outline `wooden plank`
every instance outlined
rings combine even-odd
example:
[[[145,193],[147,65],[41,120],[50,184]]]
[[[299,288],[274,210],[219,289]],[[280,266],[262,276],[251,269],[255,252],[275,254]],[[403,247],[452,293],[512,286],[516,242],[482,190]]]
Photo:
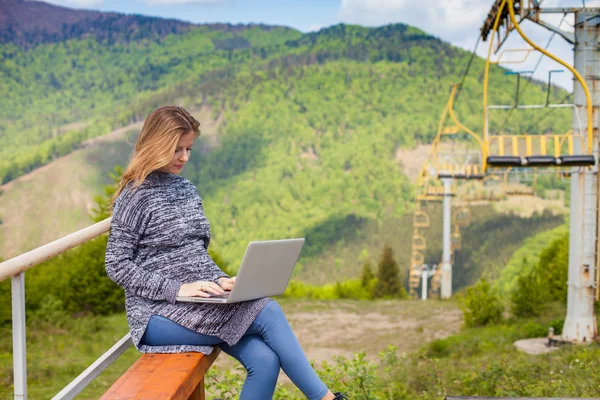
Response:
[[[153,399],[176,400],[197,400],[192,396],[196,390],[203,390],[199,399],[203,398],[204,387],[200,384],[206,372],[219,354],[219,349],[215,349],[211,355],[207,356],[200,353],[161,354],[145,354],[129,368],[101,398],[101,400],[149,400]]]

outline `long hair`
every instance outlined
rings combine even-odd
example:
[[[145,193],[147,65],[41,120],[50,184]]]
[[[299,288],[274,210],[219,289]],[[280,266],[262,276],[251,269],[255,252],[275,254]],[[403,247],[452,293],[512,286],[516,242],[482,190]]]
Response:
[[[134,150],[129,163],[122,176],[115,192],[111,199],[111,207],[127,185],[133,182],[133,190],[137,189],[151,172],[169,164],[172,158],[181,135],[193,132],[196,139],[200,136],[199,123],[189,112],[182,107],[174,106],[164,106],[153,110],[145,121],[141,132],[136,141]]]

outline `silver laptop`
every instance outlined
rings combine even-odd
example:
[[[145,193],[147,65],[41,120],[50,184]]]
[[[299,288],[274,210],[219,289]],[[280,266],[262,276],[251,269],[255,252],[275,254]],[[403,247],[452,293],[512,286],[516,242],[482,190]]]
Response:
[[[185,296],[178,296],[176,301],[206,303],[232,303],[239,302],[283,294],[287,286],[305,240],[303,237],[295,239],[290,239],[250,242],[247,249],[238,272],[234,286],[230,292],[226,292],[222,295],[211,295],[211,297]]]

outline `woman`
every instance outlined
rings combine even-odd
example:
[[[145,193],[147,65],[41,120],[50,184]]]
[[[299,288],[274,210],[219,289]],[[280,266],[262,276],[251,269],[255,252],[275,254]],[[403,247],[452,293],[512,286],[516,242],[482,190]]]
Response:
[[[204,215],[202,202],[194,185],[179,174],[189,158],[193,142],[200,135],[198,122],[182,107],[166,106],[154,110],[148,117],[136,142],[134,151],[113,198],[113,217],[106,252],[106,269],[109,277],[125,289],[127,316],[133,342],[140,352],[173,353],[195,351],[210,354],[216,346],[240,361],[248,373],[240,396],[242,400],[254,399],[263,400],[272,398],[281,367],[308,399],[343,399],[345,395],[331,392],[318,377],[304,354],[279,305],[268,298],[232,304],[190,303],[176,302],[176,296],[208,296],[232,289],[235,279],[222,272],[206,251],[210,241],[210,226]]]

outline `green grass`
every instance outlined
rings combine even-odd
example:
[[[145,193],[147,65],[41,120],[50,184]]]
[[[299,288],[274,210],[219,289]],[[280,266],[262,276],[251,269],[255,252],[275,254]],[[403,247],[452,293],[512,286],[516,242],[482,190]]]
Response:
[[[572,397],[598,397],[600,393],[600,376],[596,371],[600,348],[597,343],[587,346],[566,346],[555,352],[543,355],[530,355],[517,351],[513,345],[514,341],[525,338],[544,336],[548,323],[537,321],[516,321],[510,324],[468,329],[452,337],[434,342],[424,348],[419,356],[413,358],[410,364],[415,370],[407,369],[413,380],[413,387],[416,392],[422,391],[428,394],[427,398],[434,398],[444,390],[450,395],[523,396]],[[423,367],[424,360],[434,360],[439,376],[439,381]],[[428,387],[424,379],[428,374],[434,387]]]
[[[600,357],[600,346],[593,344],[586,346],[566,346],[551,354],[534,356],[518,352],[512,344],[518,339],[543,336],[554,319],[564,316],[565,307],[558,304],[548,310],[544,316],[529,320],[506,320],[501,324],[487,327],[463,329],[454,334],[445,330],[449,324],[446,316],[457,312],[457,302],[422,301],[313,301],[282,299],[281,303],[302,341],[315,342],[320,338],[302,331],[302,318],[328,319],[343,314],[363,321],[377,313],[380,319],[399,320],[401,327],[394,334],[375,336],[359,332],[334,346],[348,358],[337,361],[348,367],[324,368],[319,361],[316,366],[324,380],[333,387],[350,390],[353,399],[384,399],[386,391],[393,387],[394,399],[443,399],[445,395],[583,397],[600,397],[600,376],[597,372],[597,361]],[[28,328],[28,369],[30,398],[48,400],[126,333],[127,325],[124,313],[107,317],[88,317],[62,320],[57,325],[47,325],[33,314]],[[89,386],[77,399],[97,399],[140,355],[130,348],[120,359]],[[0,398],[10,398],[12,394],[10,330],[3,330],[0,334]],[[228,369],[235,366],[225,357],[220,357],[208,380],[209,389],[220,386],[215,379],[222,379]],[[396,343],[396,361],[383,361],[377,355],[389,345]],[[275,398],[302,399],[298,392],[287,384]],[[364,396],[354,374],[364,372],[365,387],[378,395]],[[230,376],[227,384],[239,390],[243,379]],[[322,334],[333,328],[324,322],[317,330]],[[348,354],[361,352],[365,348],[365,359],[354,358]],[[407,340],[414,344],[403,348]],[[367,345],[375,339],[376,346]]]
[[[107,317],[88,317],[65,320],[57,327],[42,322],[29,324],[27,329],[28,387],[29,397],[33,399],[50,399],[129,331],[124,314],[118,314]],[[139,353],[131,348],[85,390],[78,398],[85,399],[96,399],[139,357]],[[4,327],[0,342],[0,398],[9,398],[12,393],[12,355],[10,330]]]

